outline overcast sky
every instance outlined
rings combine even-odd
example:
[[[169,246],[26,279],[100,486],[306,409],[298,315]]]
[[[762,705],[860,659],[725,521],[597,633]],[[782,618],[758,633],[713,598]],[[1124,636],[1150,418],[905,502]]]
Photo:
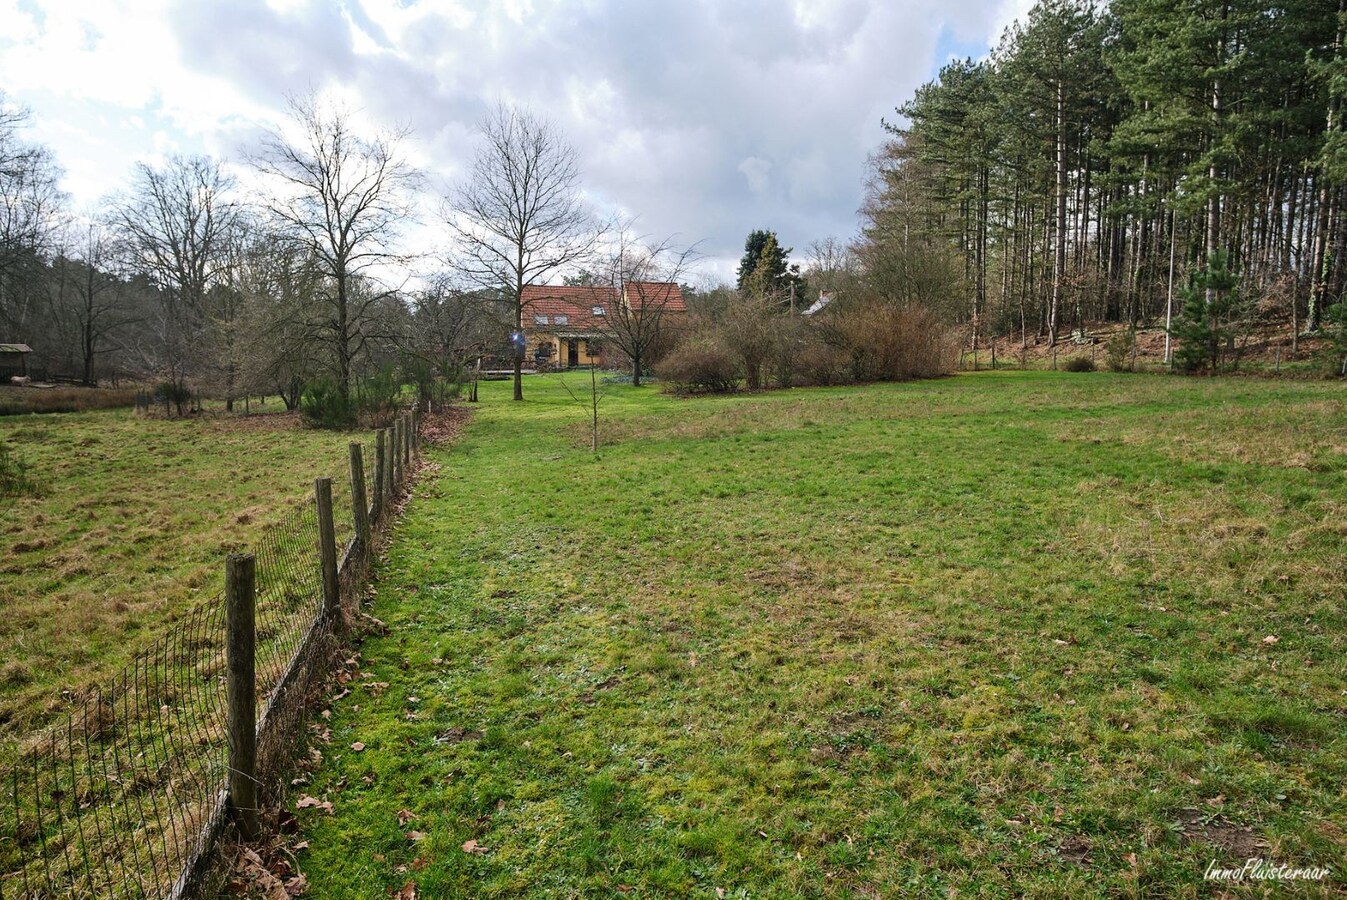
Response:
[[[953,56],[981,56],[1028,3],[1024,0],[513,0],[472,2],[449,0],[0,0],[0,88],[34,113],[29,138],[50,145],[66,172],[65,187],[79,208],[124,185],[132,164],[180,151],[235,159],[258,129],[281,118],[286,95],[313,87],[337,91],[375,121],[409,124],[415,136],[414,157],[439,185],[459,178],[472,154],[474,125],[497,100],[525,104],[552,119],[579,151],[586,189],[599,205],[637,219],[641,233],[700,243],[705,276],[731,277],[746,235],[753,228],[774,228],[799,260],[813,239],[855,234],[866,157],[883,138],[880,121]],[[428,221],[413,238],[423,246],[439,240]]]

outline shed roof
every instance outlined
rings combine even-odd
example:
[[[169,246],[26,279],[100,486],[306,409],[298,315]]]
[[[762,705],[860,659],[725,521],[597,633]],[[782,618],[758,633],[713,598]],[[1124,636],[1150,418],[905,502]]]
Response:
[[[0,343],[0,353],[16,353],[20,354],[33,352],[28,345],[20,343]]]

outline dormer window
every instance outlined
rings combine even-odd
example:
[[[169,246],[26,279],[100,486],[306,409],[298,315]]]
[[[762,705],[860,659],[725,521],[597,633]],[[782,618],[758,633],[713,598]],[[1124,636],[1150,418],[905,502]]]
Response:
[[[534,320],[536,325],[549,325],[549,319],[547,315],[541,315],[534,315]]]
[[[598,305],[592,306],[592,314],[597,317],[601,317],[606,315],[606,311],[604,306]]]
[[[559,325],[567,325],[569,320],[567,315],[557,315],[553,317],[554,324]]]

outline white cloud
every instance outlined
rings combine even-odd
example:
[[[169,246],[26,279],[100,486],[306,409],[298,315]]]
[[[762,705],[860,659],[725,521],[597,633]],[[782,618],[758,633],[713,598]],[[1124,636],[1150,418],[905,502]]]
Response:
[[[657,2],[653,0],[410,0],[49,0],[36,6],[0,0],[0,85],[35,112],[34,136],[51,144],[71,174],[69,189],[85,201],[123,184],[131,162],[171,148],[233,156],[247,133],[282,118],[286,93],[321,87],[350,98],[372,121],[409,124],[418,138],[412,155],[442,178],[458,177],[471,154],[473,125],[497,99],[527,104],[554,120],[579,150],[589,193],[640,218],[642,231],[699,240],[720,275],[728,275],[749,229],[776,228],[787,247],[854,231],[865,157],[884,137],[880,124],[937,65],[936,46],[945,32],[964,42],[992,41],[1029,0],[769,0]]]
[[[767,193],[772,165],[770,161],[757,157],[747,157],[739,163],[737,170],[744,175],[750,189],[755,195],[761,195]]]

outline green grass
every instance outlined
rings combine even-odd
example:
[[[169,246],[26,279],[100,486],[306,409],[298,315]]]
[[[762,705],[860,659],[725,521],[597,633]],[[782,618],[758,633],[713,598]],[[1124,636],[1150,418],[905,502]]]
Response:
[[[1347,407],[1341,385],[1055,373],[987,373],[922,383],[676,401],[650,388],[612,387],[602,408],[607,445],[590,455],[582,410],[550,379],[530,379],[522,405],[508,402],[508,385],[484,383],[481,407],[461,442],[429,454],[442,470],[422,480],[380,573],[373,611],[390,630],[366,641],[351,695],[330,702],[330,743],[302,793],[332,800],[334,814],[302,809],[303,867],[317,897],[376,897],[414,881],[423,897],[668,896],[759,897],[1207,895],[1200,876],[1213,858],[1237,866],[1248,856],[1334,867],[1342,887],[1347,773],[1347,566],[1342,549],[1347,530]]]
[[[193,599],[220,589],[225,555],[251,546],[262,530],[311,492],[314,477],[331,474],[336,491],[345,488],[347,434],[301,429],[295,416],[220,417],[196,420],[139,418],[126,409],[54,415],[0,417],[0,437],[30,476],[36,495],[4,498],[0,526],[0,611],[0,741],[9,753],[15,742],[46,723],[89,685],[102,682],[160,634]]]

